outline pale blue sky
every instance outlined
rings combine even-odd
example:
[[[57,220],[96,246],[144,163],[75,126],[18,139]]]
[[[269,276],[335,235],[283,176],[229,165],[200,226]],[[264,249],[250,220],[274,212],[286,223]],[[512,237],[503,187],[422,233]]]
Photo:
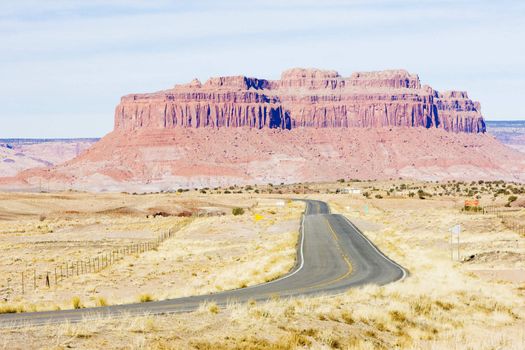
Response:
[[[337,70],[344,76],[355,71],[403,68],[419,75],[422,82],[440,90],[452,89],[467,90],[471,98],[480,101],[485,119],[525,119],[525,1],[413,0],[323,0],[250,0],[169,1],[107,0],[1,0],[0,8],[0,137],[81,137],[102,136],[112,129],[114,108],[121,96],[128,93],[160,90],[196,77],[203,80],[211,76],[241,74],[266,78],[278,78],[282,70],[292,67],[317,67]]]

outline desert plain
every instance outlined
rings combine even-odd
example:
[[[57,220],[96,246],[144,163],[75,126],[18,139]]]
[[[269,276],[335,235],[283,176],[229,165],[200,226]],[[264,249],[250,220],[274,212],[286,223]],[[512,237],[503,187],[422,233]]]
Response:
[[[342,181],[330,183],[232,187],[149,194],[64,192],[58,193],[0,193],[0,246],[2,250],[0,284],[0,312],[24,312],[89,307],[166,299],[246,287],[276,279],[291,270],[295,263],[303,203],[291,199],[310,198],[326,201],[333,212],[345,215],[387,255],[409,271],[409,276],[401,281],[383,286],[369,285],[349,290],[343,294],[288,298],[275,297],[266,302],[232,303],[224,308],[212,303],[202,304],[198,310],[187,314],[130,316],[117,319],[93,318],[80,323],[1,328],[0,348],[68,348],[177,349],[181,348],[212,349],[301,348],[382,349],[522,349],[525,344],[525,236],[519,222],[523,222],[523,185],[503,182],[426,182],[403,180],[379,181]],[[111,263],[99,270],[82,272],[86,265],[74,264],[115,251],[124,253],[109,258]],[[153,248],[128,252],[122,248],[153,242],[168,231],[172,234]],[[55,284],[55,268],[65,264],[73,267],[65,279],[60,271]],[[478,199],[477,207],[465,209],[465,199]],[[451,228],[461,226],[458,245]],[[23,294],[20,287],[22,272],[25,278]]]

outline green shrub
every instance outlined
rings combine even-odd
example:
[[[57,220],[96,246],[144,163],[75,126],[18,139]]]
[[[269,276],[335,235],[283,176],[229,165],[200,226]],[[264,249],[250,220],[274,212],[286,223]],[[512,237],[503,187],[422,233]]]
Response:
[[[244,210],[243,208],[237,207],[232,209],[232,214],[236,216],[241,215],[243,215],[245,211]]]

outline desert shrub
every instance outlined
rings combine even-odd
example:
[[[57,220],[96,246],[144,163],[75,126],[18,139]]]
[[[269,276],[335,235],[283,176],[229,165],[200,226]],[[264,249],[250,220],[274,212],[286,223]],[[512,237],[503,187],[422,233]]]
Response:
[[[226,191],[225,189],[224,194],[231,194],[231,191],[227,190]]]
[[[508,202],[511,203],[517,200],[518,198],[517,196],[513,195],[512,195],[508,197]]]
[[[374,198],[380,199],[384,198],[379,194],[378,194],[374,196],[376,197]]]
[[[80,297],[76,296],[72,298],[72,305],[74,309],[79,309],[84,308],[83,303],[82,305]]]
[[[25,308],[21,305],[11,305],[3,304],[5,305],[0,305],[0,314],[18,313],[22,313],[25,312]]]
[[[463,210],[465,211],[472,212],[480,212],[484,209],[482,207],[478,206],[464,206]]]
[[[337,182],[342,183],[346,182],[345,181],[344,179],[338,179]]]
[[[152,302],[154,300],[152,295],[145,293],[147,294],[142,294],[139,296],[139,300],[141,303]]]
[[[209,312],[213,314],[218,314],[220,310],[217,304],[213,303],[210,303],[208,307]]]
[[[107,300],[103,297],[98,297],[96,300],[96,305],[100,307],[108,306]]]
[[[234,216],[243,215],[245,212],[243,208],[237,207],[232,209],[232,213]]]
[[[401,311],[395,310],[393,310],[389,312],[389,314],[392,320],[396,322],[403,323],[407,321],[407,316]]]
[[[432,197],[432,194],[429,193],[424,191],[425,190],[419,189],[417,192],[419,199],[426,199],[426,197]]]

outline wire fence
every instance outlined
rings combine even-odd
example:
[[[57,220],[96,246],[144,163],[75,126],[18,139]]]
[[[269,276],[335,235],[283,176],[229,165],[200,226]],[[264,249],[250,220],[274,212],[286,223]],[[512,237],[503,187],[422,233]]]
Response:
[[[486,207],[482,207],[482,213],[485,214],[496,214],[496,216],[501,217],[502,217],[507,213],[517,212],[521,211],[521,208],[512,208],[497,206],[484,206]]]
[[[4,279],[0,285],[0,294],[5,300],[9,296],[13,296],[23,294],[43,288],[51,288],[59,285],[67,279],[87,274],[97,273],[109,267],[128,256],[138,254],[157,249],[161,243],[174,236],[174,231],[170,228],[168,231],[161,234],[155,239],[150,241],[130,244],[123,247],[102,253],[92,258],[70,261],[50,267],[47,271],[39,271],[36,269],[27,270],[12,274]]]
[[[520,220],[513,218],[507,218],[503,217],[502,219],[502,223],[508,228],[522,235],[525,235],[525,224]]]
[[[483,208],[482,214],[494,214],[501,219],[503,224],[508,228],[522,235],[525,235],[525,224],[522,219],[515,217],[509,216],[508,214],[516,213],[521,211],[521,208],[512,208],[492,206],[487,206]]]

